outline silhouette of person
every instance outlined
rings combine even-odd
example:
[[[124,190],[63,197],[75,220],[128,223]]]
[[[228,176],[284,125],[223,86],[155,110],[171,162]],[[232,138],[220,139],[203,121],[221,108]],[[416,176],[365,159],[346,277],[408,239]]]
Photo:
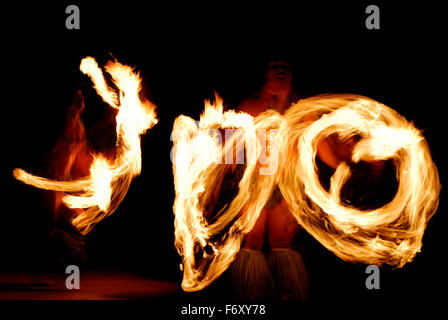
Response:
[[[277,186],[266,205],[261,211],[258,219],[253,228],[246,236],[243,242],[242,247],[230,269],[230,273],[237,298],[246,300],[265,299],[306,299],[308,295],[308,275],[301,255],[294,246],[294,240],[299,228],[297,221],[289,211],[287,204]],[[299,95],[292,90],[292,74],[291,65],[284,61],[270,61],[267,66],[264,85],[256,94],[242,101],[238,110],[255,116],[269,109],[273,109],[282,114],[287,110],[292,103],[298,101]]]
[[[300,229],[297,221],[290,212],[286,202],[277,186],[259,216],[252,230],[246,235],[236,259],[230,267],[230,274],[237,298],[244,300],[271,299],[282,299],[287,300],[308,299],[309,283],[308,274],[299,248],[295,245],[294,240]],[[365,203],[370,196],[372,205],[378,204],[380,198],[371,196],[374,185],[381,189],[386,189],[384,185],[394,186],[394,181],[388,180],[381,185],[376,182],[381,176],[385,165],[380,161],[367,164],[362,163],[356,164],[350,162],[352,151],[360,137],[355,137],[346,141],[339,140],[338,135],[334,134],[319,141],[317,145],[317,161],[319,166],[326,166],[328,173],[320,175],[330,177],[341,162],[347,162],[352,168],[355,183],[346,185],[346,190],[351,203]],[[242,101],[238,110],[255,116],[269,109],[273,109],[282,114],[295,102],[299,100],[300,96],[292,90],[292,73],[290,64],[283,61],[272,61],[268,64],[265,76],[266,80],[261,90],[254,95]],[[316,121],[319,117],[313,114],[305,121]],[[368,181],[368,187],[362,186],[366,184],[359,181]]]
[[[97,150],[89,144],[88,132],[85,127],[81,116],[85,108],[83,94],[79,90],[75,96],[74,102],[69,107],[67,112],[63,131],[61,136],[57,141],[48,158],[46,167],[43,171],[43,175],[57,180],[66,181],[79,179],[90,175],[90,167],[93,161],[93,155]],[[51,262],[51,268],[60,268],[60,265],[65,266],[69,264],[83,265],[85,262],[85,248],[84,239],[77,229],[73,226],[71,222],[83,209],[70,208],[63,203],[62,199],[65,193],[54,191],[45,191],[45,196],[51,215],[52,228],[49,237],[49,243],[51,259],[58,259]],[[101,123],[91,126],[89,131],[97,131],[101,130],[103,140],[112,140],[110,136],[110,132],[105,131],[105,125]],[[115,149],[111,148],[101,153],[111,159],[114,157]],[[109,115],[104,119],[113,127],[113,122]]]

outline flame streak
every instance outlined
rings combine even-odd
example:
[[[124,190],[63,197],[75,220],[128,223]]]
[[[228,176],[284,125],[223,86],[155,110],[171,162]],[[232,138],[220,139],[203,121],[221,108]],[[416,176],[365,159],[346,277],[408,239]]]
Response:
[[[173,155],[173,167],[176,196],[173,209],[175,214],[175,245],[183,260],[182,266],[184,274],[182,286],[185,291],[196,291],[208,286],[227,269],[234,259],[244,237],[252,228],[277,183],[295,218],[310,234],[336,255],[347,261],[375,264],[385,263],[400,267],[412,260],[421,247],[421,241],[426,224],[437,208],[440,188],[437,170],[431,158],[428,146],[420,132],[395,111],[369,98],[353,95],[322,95],[302,100],[292,106],[283,117],[271,109],[255,118],[243,113],[223,112],[222,101],[217,101],[215,106],[207,102],[198,125],[189,117],[181,116],[176,119],[173,129],[174,150]],[[359,134],[362,138],[355,146],[352,155],[352,162],[391,159],[395,160],[398,189],[392,201],[380,208],[372,210],[362,210],[343,204],[340,199],[341,188],[351,175],[350,168],[343,161],[337,168],[332,178],[329,191],[324,190],[319,180],[315,161],[318,141],[336,132],[343,140]],[[205,203],[215,197],[224,176],[234,167],[221,164],[222,151],[229,152],[239,143],[245,143],[247,160],[236,197],[220,209],[214,219],[207,218]],[[256,136],[256,129],[278,129],[279,168],[270,175],[261,175],[257,163],[263,148]],[[223,144],[209,130],[230,126],[243,128]]]
[[[285,116],[288,120],[288,140],[284,147],[289,149],[288,158],[283,161],[283,176],[279,181],[280,189],[298,222],[323,245],[339,257],[347,261],[380,265],[385,263],[394,266],[401,267],[412,260],[421,247],[423,234],[428,221],[435,212],[438,205],[440,186],[437,169],[432,160],[428,146],[423,136],[414,126],[392,109],[371,99],[353,95],[322,95],[300,101],[289,109]],[[357,134],[363,138],[353,147],[352,162],[394,159],[398,189],[393,199],[382,207],[372,210],[362,210],[342,204],[339,197],[341,189],[350,176],[350,170],[346,163],[341,163],[332,177],[330,191],[326,191],[319,182],[315,162],[318,140],[337,132],[343,139]],[[303,120],[315,113],[322,115],[320,119],[310,124]]]
[[[176,196],[173,209],[175,213],[175,244],[178,251],[183,258],[183,267],[184,275],[182,286],[185,291],[195,291],[206,287],[224,272],[233,260],[243,238],[253,227],[275,184],[276,175],[262,175],[257,164],[262,148],[261,144],[256,135],[257,128],[278,128],[286,124],[284,120],[278,113],[271,111],[258,117],[256,121],[248,114],[231,111],[223,112],[222,100],[217,99],[216,106],[207,102],[198,125],[189,117],[179,115],[174,124],[172,138],[174,145],[172,157]],[[212,221],[208,221],[204,215],[204,202],[213,197],[213,193],[218,186],[223,176],[232,169],[234,165],[222,165],[225,155],[233,152],[234,148],[243,151],[246,146],[246,168],[239,184],[239,193]],[[228,127],[239,128],[224,144],[211,132],[215,129]]]
[[[140,100],[139,95],[141,79],[138,73],[134,73],[132,68],[116,62],[109,62],[105,67],[106,72],[110,74],[113,82],[118,89],[118,96],[113,89],[108,87],[101,70],[93,58],[88,57],[81,60],[80,70],[90,77],[98,94],[112,107],[118,109],[116,120],[117,145],[114,159],[110,160],[100,154],[93,156],[93,161],[90,167],[90,175],[81,179],[69,181],[61,181],[48,179],[32,175],[21,169],[14,169],[15,178],[25,183],[43,189],[77,194],[64,194],[63,201],[68,207],[83,209],[71,222],[83,235],[87,233],[102,219],[115,211],[124,198],[133,178],[141,172],[141,158],[140,135],[157,124],[157,119],[154,105],[149,102]]]

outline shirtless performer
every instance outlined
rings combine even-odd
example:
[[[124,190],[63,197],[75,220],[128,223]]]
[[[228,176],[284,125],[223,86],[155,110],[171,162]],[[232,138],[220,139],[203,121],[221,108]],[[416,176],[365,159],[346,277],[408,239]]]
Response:
[[[243,242],[242,247],[230,269],[230,273],[237,298],[242,300],[273,299],[294,300],[308,298],[308,275],[301,255],[294,247],[294,239],[300,227],[288,208],[286,201],[284,200],[278,187],[276,187],[270,199],[262,210],[254,227],[246,236]],[[243,111],[255,116],[269,109],[273,109],[282,114],[287,110],[292,103],[298,100],[293,98],[291,87],[292,77],[291,67],[288,63],[280,61],[273,61],[268,64],[265,84],[255,96],[248,98],[242,102],[238,111]],[[325,139],[319,143],[317,153],[321,161],[332,168],[336,168],[340,162],[345,160],[347,155],[334,152],[333,139]],[[267,246],[269,250],[266,256],[263,251]],[[269,243],[264,243],[266,238]]]
[[[44,176],[63,181],[78,179],[89,175],[95,149],[89,145],[86,131],[81,116],[84,110],[84,99],[80,90],[75,96],[74,102],[68,109],[66,116],[64,129],[61,136],[56,143],[49,155],[47,165],[43,172]],[[48,191],[44,192],[51,216],[52,229],[49,237],[50,243],[50,247],[54,247],[52,254],[58,260],[53,262],[55,268],[60,268],[61,265],[65,266],[69,264],[83,265],[85,261],[84,242],[83,238],[71,223],[71,220],[77,216],[82,209],[72,209],[63,204],[62,199],[64,194],[62,192]],[[113,127],[113,122],[108,114],[101,123],[92,126],[94,131],[101,131],[103,140],[112,140],[109,132],[105,131],[105,127],[104,123]],[[115,148],[110,148],[106,151],[101,152],[110,159],[114,158]]]

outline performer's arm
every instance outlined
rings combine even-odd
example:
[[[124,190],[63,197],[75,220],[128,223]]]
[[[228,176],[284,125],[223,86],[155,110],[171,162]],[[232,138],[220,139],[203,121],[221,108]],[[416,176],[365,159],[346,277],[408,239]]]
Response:
[[[333,150],[332,147],[329,142],[328,138],[319,141],[317,145],[317,155],[324,163],[333,168],[336,169],[342,160],[341,160]]]
[[[317,156],[327,165],[334,169],[338,167],[341,162],[347,160],[351,156],[351,152],[354,145],[354,141],[343,143],[337,140],[337,136],[329,136],[320,140],[317,145]],[[316,114],[312,114],[305,117],[305,121],[315,121],[319,118]]]

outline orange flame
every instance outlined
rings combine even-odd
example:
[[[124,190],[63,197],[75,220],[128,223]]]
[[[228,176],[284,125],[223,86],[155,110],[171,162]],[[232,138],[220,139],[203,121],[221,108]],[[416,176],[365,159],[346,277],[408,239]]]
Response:
[[[184,275],[182,286],[185,291],[199,290],[210,284],[227,269],[238,251],[243,238],[253,227],[276,182],[275,169],[273,174],[266,174],[257,162],[264,150],[262,142],[257,139],[257,129],[278,129],[286,124],[283,118],[275,111],[266,112],[255,119],[246,113],[230,111],[223,112],[222,100],[218,99],[213,105],[208,101],[198,124],[188,117],[180,116],[175,120],[172,136],[174,143],[172,158],[176,196],[173,209],[175,214],[175,244],[178,251],[183,258],[183,266]],[[246,168],[239,184],[239,192],[231,203],[221,209],[211,223],[204,215],[204,202],[213,197],[213,193],[226,173],[235,168],[233,164],[223,165],[225,156],[234,153],[234,149],[243,151],[246,146]],[[216,130],[224,128],[239,128],[223,144]],[[224,232],[229,225],[229,230]]]
[[[295,150],[287,152],[288,158],[283,160],[283,175],[279,182],[280,188],[298,222],[312,235],[328,249],[341,258],[347,261],[378,265],[385,264],[401,267],[412,260],[421,247],[423,234],[428,221],[437,209],[440,190],[440,184],[437,169],[432,160],[428,146],[420,131],[394,110],[369,98],[353,95],[322,95],[300,101],[289,109],[285,116],[288,120],[288,140],[283,147],[294,146]],[[315,167],[315,160],[318,140],[337,132],[343,139],[359,134],[362,139],[355,145],[352,155],[352,162],[394,159],[398,189],[393,199],[382,207],[372,210],[362,210],[343,204],[339,197],[342,186],[350,178],[350,170],[346,163],[341,163],[332,177],[330,191],[326,191],[319,182]],[[320,119],[310,124],[303,121],[312,114],[321,114]]]
[[[157,123],[157,119],[154,105],[149,102],[140,100],[139,96],[141,81],[139,74],[134,72],[131,67],[116,62],[109,62],[105,67],[106,72],[110,74],[113,82],[118,89],[119,94],[107,86],[102,72],[93,58],[88,57],[81,60],[80,70],[90,77],[98,94],[112,107],[118,109],[116,120],[117,145],[116,154],[113,160],[109,160],[101,154],[93,155],[93,161],[90,167],[90,175],[81,179],[69,181],[61,181],[48,179],[32,175],[21,169],[15,169],[13,173],[15,178],[27,184],[43,189],[64,192],[63,201],[69,208],[83,209],[71,222],[82,234],[88,233],[97,222],[113,213],[124,198],[133,178],[141,173],[141,159],[140,136]],[[77,193],[75,195],[67,193]]]
[[[432,161],[428,146],[420,132],[395,111],[369,98],[353,95],[322,95],[299,101],[282,116],[271,109],[254,118],[244,113],[224,112],[221,99],[212,106],[208,101],[197,125],[190,117],[179,116],[174,123],[172,139],[174,143],[172,157],[176,196],[174,204],[175,222],[175,245],[183,260],[183,290],[194,291],[202,289],[218,278],[232,263],[244,237],[252,228],[277,182],[293,216],[307,231],[327,248],[341,258],[347,261],[377,264],[385,263],[400,267],[412,260],[421,247],[421,241],[426,225],[438,206],[440,187],[437,169]],[[372,210],[362,210],[343,204],[339,198],[341,188],[350,176],[350,168],[343,161],[332,176],[330,191],[325,190],[319,182],[315,161],[318,141],[336,132],[343,140],[359,134],[362,138],[353,149],[352,161],[375,161],[389,159],[395,159],[399,187],[394,199],[383,207]],[[237,194],[233,200],[218,209],[218,214],[211,219],[206,212],[206,202],[216,196],[224,176],[234,169],[234,165],[224,165],[222,161],[222,150],[233,153],[239,145],[246,145],[246,163]],[[279,161],[278,170],[272,170],[267,174],[262,174],[263,166],[256,162],[261,158],[264,149],[256,134],[259,129],[276,129],[278,133],[269,139],[271,155],[278,150],[278,157],[269,157],[267,163],[271,166],[275,159]],[[242,129],[223,143],[213,130],[236,126]],[[307,119],[316,119],[316,115],[321,117],[313,123]]]

